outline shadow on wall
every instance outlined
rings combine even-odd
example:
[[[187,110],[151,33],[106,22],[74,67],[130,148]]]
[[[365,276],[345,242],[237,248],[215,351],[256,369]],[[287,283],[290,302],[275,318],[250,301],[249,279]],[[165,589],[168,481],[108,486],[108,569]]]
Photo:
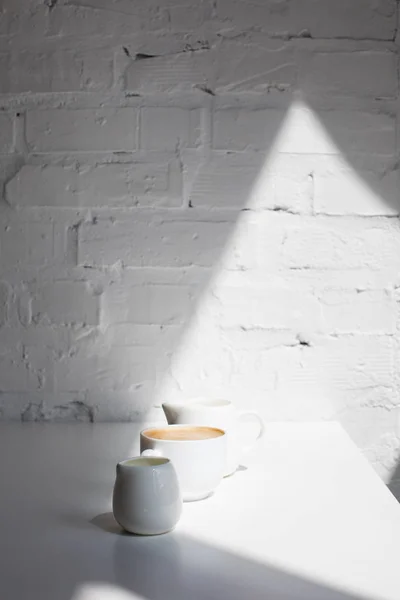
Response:
[[[391,435],[390,453],[398,451],[395,375],[396,290],[400,260],[398,173],[396,138],[397,59],[395,3],[388,2],[377,12],[358,3],[355,13],[342,12],[311,17],[312,25],[298,28],[294,8],[272,11],[282,33],[276,38],[253,28],[264,22],[273,27],[268,9],[255,4],[239,18],[240,1],[228,10],[222,1],[207,13],[208,3],[201,4],[201,19],[183,36],[174,9],[165,3],[172,25],[159,24],[154,33],[131,35],[126,29],[133,13],[126,2],[119,0],[103,24],[104,2],[79,0],[51,5],[46,44],[79,45],[85,81],[66,108],[57,108],[60,97],[18,97],[24,108],[14,123],[17,171],[8,177],[2,211],[4,219],[1,298],[9,308],[0,335],[3,348],[0,416],[25,420],[137,421],[160,418],[158,406],[164,398],[219,394],[232,398],[240,408],[258,409],[266,419],[339,419],[372,461],[380,462],[380,437]],[[112,55],[115,70],[111,92],[96,86],[94,68],[85,59],[88,43],[98,44],[99,22],[105,37],[95,63],[100,74],[104,56]],[[41,92],[21,62],[17,88],[4,87],[5,93]],[[140,122],[137,150],[127,123]],[[51,93],[69,91],[68,83],[52,81]],[[9,25],[18,39],[14,21]]]
[[[393,471],[391,475],[390,480],[388,484],[388,487],[393,494],[396,498],[396,499],[400,501],[400,465],[398,462],[397,465]]]

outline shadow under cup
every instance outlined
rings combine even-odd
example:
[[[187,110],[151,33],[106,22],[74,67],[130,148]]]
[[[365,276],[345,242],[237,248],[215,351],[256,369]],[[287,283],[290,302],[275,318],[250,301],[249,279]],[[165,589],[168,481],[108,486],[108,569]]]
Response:
[[[147,456],[164,457],[170,459],[174,466],[176,471],[183,501],[194,501],[203,499],[212,494],[223,478],[226,465],[226,458],[227,448],[225,431],[215,427],[188,425],[167,425],[169,426],[147,428],[140,433],[140,449],[142,455]]]

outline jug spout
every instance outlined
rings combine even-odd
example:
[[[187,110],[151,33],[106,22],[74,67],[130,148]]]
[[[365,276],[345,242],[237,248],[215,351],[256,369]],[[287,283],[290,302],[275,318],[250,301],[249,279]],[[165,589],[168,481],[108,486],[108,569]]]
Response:
[[[183,404],[181,403],[173,403],[167,402],[162,404],[162,408],[169,425],[177,424],[181,410],[182,410]]]

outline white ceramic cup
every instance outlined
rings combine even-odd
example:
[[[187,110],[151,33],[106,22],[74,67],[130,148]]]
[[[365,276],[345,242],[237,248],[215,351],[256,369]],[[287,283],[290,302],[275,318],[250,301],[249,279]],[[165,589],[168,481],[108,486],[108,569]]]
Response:
[[[218,428],[181,425],[168,425],[148,428],[142,431],[140,435],[140,447],[142,456],[151,456],[166,457],[171,460],[176,470],[183,501],[192,501],[204,499],[213,492],[223,478],[226,462],[226,435],[224,431]],[[180,439],[159,439],[163,436],[167,437],[172,436]]]
[[[210,426],[223,429],[227,435],[227,461],[224,476],[229,476],[237,470],[241,457],[264,435],[264,423],[259,414],[253,411],[238,411],[231,401],[222,399],[195,398],[183,403],[163,403],[162,408],[169,424],[186,424]],[[251,437],[239,435],[243,422],[248,420],[255,420],[258,426],[256,434]]]
[[[118,463],[113,495],[113,513],[116,520],[123,528],[129,532],[142,535],[158,535],[169,531],[174,528],[180,517],[182,509],[182,501],[176,472],[170,460],[166,458],[154,457],[134,457]]]

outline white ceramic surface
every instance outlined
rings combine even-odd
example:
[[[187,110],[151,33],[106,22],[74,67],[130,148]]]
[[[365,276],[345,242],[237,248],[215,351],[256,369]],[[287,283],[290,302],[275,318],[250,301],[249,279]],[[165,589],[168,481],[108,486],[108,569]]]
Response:
[[[195,398],[185,403],[163,403],[162,408],[169,424],[192,424],[216,427],[223,429],[227,435],[227,461],[224,476],[229,476],[237,470],[241,457],[264,435],[264,424],[259,414],[252,411],[238,411],[231,401],[222,399]],[[242,424],[250,419],[256,421],[258,426],[256,435],[251,438],[240,436]]]
[[[161,456],[169,458],[175,467],[177,474],[183,501],[194,501],[206,498],[215,490],[223,478],[226,462],[226,435],[223,431],[218,437],[196,440],[164,440],[151,438],[146,433],[149,429],[142,431],[140,437],[140,446],[141,454],[147,456]],[[171,425],[163,428],[186,428],[182,425]]]
[[[171,461],[165,458],[149,457],[135,457],[117,463],[117,472],[113,495],[113,511],[116,521],[128,532],[143,535],[157,535],[168,532],[174,528],[180,517],[182,509],[182,503],[177,476]]]

